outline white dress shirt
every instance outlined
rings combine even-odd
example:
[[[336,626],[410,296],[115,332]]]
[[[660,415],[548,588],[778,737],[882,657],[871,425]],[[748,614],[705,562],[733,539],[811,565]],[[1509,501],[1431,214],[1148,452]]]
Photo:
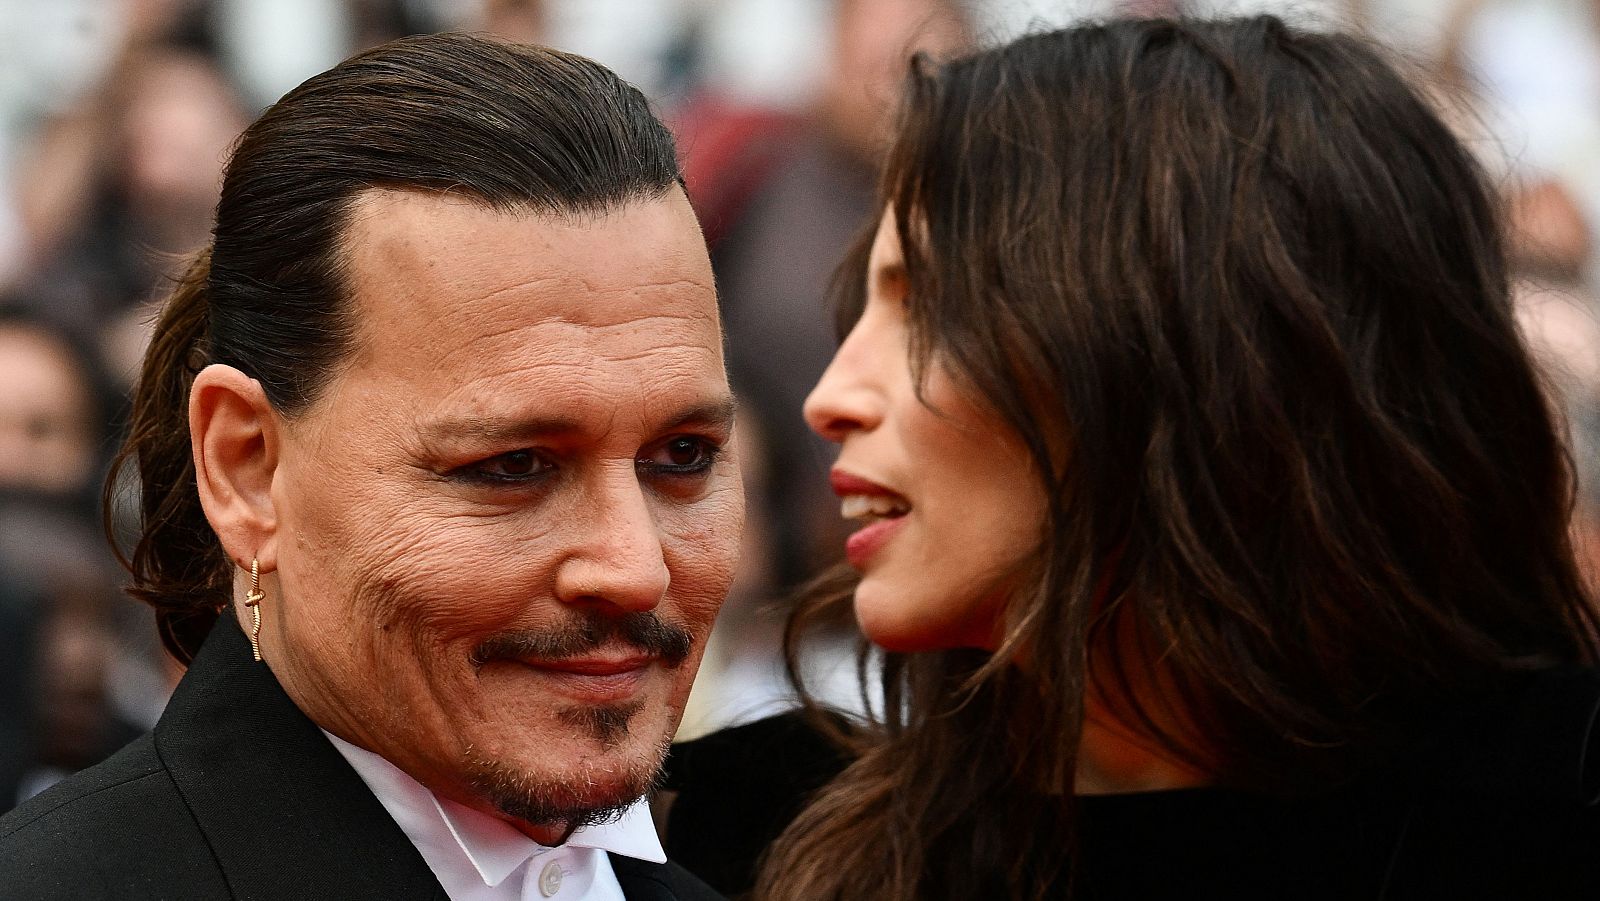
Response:
[[[544,847],[503,821],[435,795],[385,759],[324,732],[414,844],[452,901],[625,901],[606,853],[610,852],[662,864],[666,859],[644,798],[634,803],[617,822],[577,829],[562,847]]]

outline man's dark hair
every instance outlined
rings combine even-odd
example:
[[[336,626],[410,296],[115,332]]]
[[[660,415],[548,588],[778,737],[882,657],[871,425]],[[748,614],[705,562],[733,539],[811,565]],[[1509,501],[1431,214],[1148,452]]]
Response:
[[[211,246],[201,251],[164,306],[136,389],[129,437],[116,466],[136,460],[142,487],[140,537],[126,564],[133,576],[132,593],[154,606],[165,646],[187,663],[227,602],[232,567],[199,504],[187,425],[188,397],[194,374],[207,363],[227,363],[259,381],[272,406],[285,417],[301,412],[316,398],[349,346],[353,325],[340,245],[354,200],[370,189],[402,189],[470,198],[498,211],[561,216],[605,213],[631,200],[658,198],[682,182],[672,138],[639,91],[594,61],[562,52],[453,34],[400,39],[359,55],[305,82],[268,109],[242,135],[227,167]]]

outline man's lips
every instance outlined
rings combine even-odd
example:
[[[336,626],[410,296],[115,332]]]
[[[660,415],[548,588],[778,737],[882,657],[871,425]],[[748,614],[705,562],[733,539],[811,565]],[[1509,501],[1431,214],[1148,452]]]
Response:
[[[655,665],[661,662],[660,658],[645,654],[625,656],[590,656],[584,655],[551,659],[518,658],[506,662],[515,663],[521,671],[534,676],[551,691],[583,704],[613,704],[631,701],[638,695]]]
[[[573,657],[550,660],[525,660],[521,662],[533,668],[554,672],[588,676],[610,676],[639,671],[657,662],[657,658],[645,654],[626,657]]]

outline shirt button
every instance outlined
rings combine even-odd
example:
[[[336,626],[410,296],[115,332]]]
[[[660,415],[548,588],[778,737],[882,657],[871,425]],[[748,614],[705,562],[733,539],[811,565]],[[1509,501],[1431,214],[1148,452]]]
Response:
[[[539,889],[545,897],[554,897],[560,890],[564,875],[563,871],[559,863],[552,861],[543,868],[539,878]]]

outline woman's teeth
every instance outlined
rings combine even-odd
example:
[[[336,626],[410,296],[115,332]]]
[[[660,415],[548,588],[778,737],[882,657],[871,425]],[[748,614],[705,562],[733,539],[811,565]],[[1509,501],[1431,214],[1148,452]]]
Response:
[[[867,519],[890,518],[902,515],[909,511],[909,505],[902,500],[889,496],[874,494],[870,495],[856,494],[842,496],[841,501],[841,516],[846,519]]]

